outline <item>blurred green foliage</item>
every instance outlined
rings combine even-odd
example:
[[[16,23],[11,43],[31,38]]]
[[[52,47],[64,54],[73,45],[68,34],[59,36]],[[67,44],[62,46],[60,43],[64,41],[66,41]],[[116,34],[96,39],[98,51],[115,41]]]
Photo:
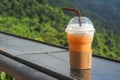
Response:
[[[45,0],[22,0],[24,1],[19,0],[13,1],[15,0],[9,1],[11,0],[6,1],[2,0],[0,4],[2,6],[0,10],[0,29],[2,31],[8,32],[19,35],[35,39],[43,41],[54,44],[62,46],[62,45],[66,44],[66,39],[64,30],[66,26],[68,21],[69,21],[70,17],[64,14],[62,10],[59,8],[54,8],[48,5]],[[11,12],[12,10],[12,14]],[[7,5],[9,6],[6,6]],[[1,10],[2,9],[4,10]]]
[[[120,17],[120,1],[118,0],[90,0],[92,1],[86,0],[63,0],[65,1],[61,0],[48,0],[49,4],[55,7],[57,6],[58,7],[68,7],[80,9],[81,13],[81,16],[85,16],[89,17],[92,21],[96,21],[97,23],[98,24],[94,26],[97,26],[103,28],[112,30],[115,34],[119,34],[120,36],[120,33],[119,29],[120,29],[119,25]],[[70,13],[66,13],[69,14],[70,16],[74,15],[72,14],[69,12]]]
[[[0,72],[0,80],[15,80],[15,78],[13,78],[13,77],[9,75],[4,72]]]

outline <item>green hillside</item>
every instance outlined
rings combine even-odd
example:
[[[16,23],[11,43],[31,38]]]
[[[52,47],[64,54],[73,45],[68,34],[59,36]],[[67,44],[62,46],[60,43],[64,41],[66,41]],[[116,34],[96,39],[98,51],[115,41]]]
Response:
[[[120,26],[119,28],[120,14],[120,1],[118,0],[90,0],[92,1],[86,0],[64,0],[66,1],[58,0],[48,0],[49,4],[55,7],[55,6],[60,7],[70,7],[75,8],[73,7],[80,9],[82,13],[82,16],[88,16],[91,20],[95,21],[99,21],[96,26],[98,27],[112,30],[114,33],[120,35],[120,30],[119,32]]]
[[[103,27],[103,28],[112,30],[115,34],[119,34],[120,36],[120,30],[119,32],[120,26],[119,28],[120,14],[120,7],[119,3],[120,5],[120,0],[91,0],[93,1],[85,0],[71,0],[80,8],[78,9],[88,10],[90,12],[100,16],[102,18],[101,23],[102,21],[102,25],[99,27]]]
[[[35,39],[47,42],[58,45],[63,45],[66,43],[65,39],[66,41],[64,30],[67,23],[70,18],[70,17],[64,14],[60,8],[54,8],[48,5],[46,1],[44,0],[12,0],[2,0],[0,3],[0,22],[0,30],[3,31],[8,32],[19,35]]]

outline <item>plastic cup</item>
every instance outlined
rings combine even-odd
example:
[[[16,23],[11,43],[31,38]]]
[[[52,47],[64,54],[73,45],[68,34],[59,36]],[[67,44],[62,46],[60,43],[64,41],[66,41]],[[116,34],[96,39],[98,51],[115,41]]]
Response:
[[[73,69],[91,69],[92,61],[92,51],[91,47],[92,43],[95,30],[93,25],[91,21],[86,17],[80,17],[81,20],[81,24],[82,24],[80,27],[78,19],[79,17],[75,17],[73,18],[72,18],[68,24],[67,28],[66,29],[69,46],[70,58],[70,68]]]
[[[70,48],[70,68],[73,69],[91,69],[92,61],[92,50],[86,51],[79,51],[71,50]]]

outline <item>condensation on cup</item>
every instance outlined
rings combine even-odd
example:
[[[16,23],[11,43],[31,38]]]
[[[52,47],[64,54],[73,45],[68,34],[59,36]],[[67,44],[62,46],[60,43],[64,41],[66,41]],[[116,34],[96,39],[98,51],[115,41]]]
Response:
[[[91,69],[92,63],[92,49],[91,47],[94,35],[95,30],[93,25],[90,19],[86,18],[88,17],[75,17],[73,18],[72,18],[68,24],[66,29],[65,31],[67,32],[67,36],[69,45],[70,61],[70,68],[73,69]],[[80,18],[81,22],[81,24],[80,26],[79,19]]]

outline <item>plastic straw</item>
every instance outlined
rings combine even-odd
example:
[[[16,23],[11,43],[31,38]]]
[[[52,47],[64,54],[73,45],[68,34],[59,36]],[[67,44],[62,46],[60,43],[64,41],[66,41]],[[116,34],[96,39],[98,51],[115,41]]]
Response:
[[[62,8],[62,10],[72,11],[77,13],[78,19],[80,26],[82,26],[80,17],[81,15],[79,10],[71,8]]]

